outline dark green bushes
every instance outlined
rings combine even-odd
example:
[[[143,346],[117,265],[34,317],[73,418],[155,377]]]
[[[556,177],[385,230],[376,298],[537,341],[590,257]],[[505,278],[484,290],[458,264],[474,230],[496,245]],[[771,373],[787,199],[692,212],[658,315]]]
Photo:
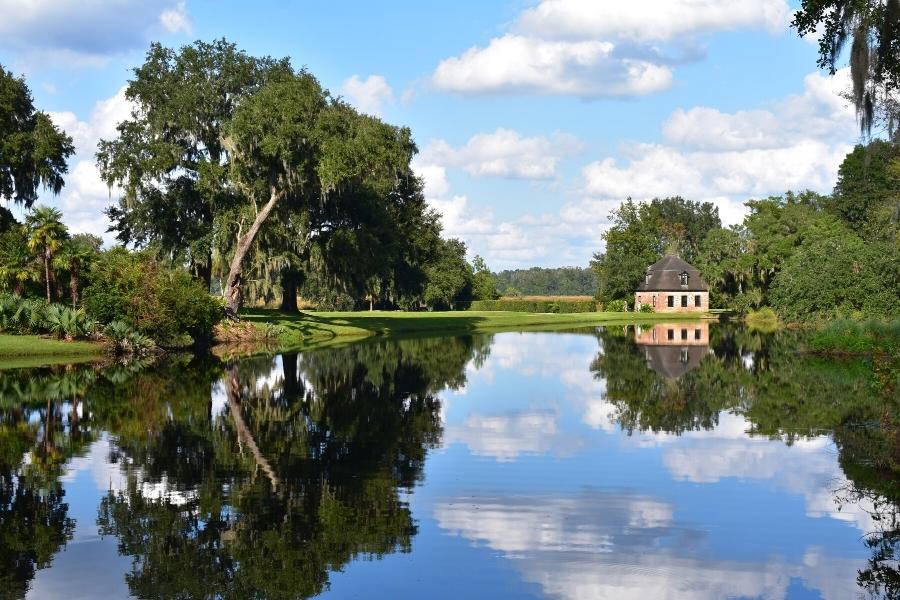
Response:
[[[211,341],[213,328],[221,319],[224,313],[221,301],[211,296],[203,286],[184,271],[164,267],[148,254],[131,252],[123,248],[114,248],[101,254],[89,273],[82,298],[88,314],[105,323],[121,321],[141,334],[156,340],[161,346],[205,345]]]
[[[537,313],[584,313],[597,311],[597,302],[593,300],[561,300],[557,299],[547,300],[505,299],[497,300],[483,300],[470,302],[467,310],[474,311],[503,311]]]

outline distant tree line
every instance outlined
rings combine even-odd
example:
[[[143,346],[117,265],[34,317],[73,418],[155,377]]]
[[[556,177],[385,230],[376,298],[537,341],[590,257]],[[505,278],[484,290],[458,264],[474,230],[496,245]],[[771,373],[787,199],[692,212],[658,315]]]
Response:
[[[658,199],[642,204],[628,200],[611,213],[612,227],[602,236],[607,246],[595,255],[591,265],[599,279],[598,298],[602,303],[630,299],[646,268],[668,252],[676,253],[697,266],[711,287],[711,305],[745,312],[769,305],[783,318],[793,321],[839,318],[900,317],[900,147],[884,140],[877,140],[856,147],[843,161],[833,194],[823,195],[808,191],[746,202],[749,213],[740,225],[722,228],[717,209],[711,204],[688,201],[678,197]]]
[[[497,292],[502,296],[591,296],[596,293],[598,282],[595,272],[586,267],[571,267],[549,268],[534,267],[527,269],[505,270],[494,274]]]

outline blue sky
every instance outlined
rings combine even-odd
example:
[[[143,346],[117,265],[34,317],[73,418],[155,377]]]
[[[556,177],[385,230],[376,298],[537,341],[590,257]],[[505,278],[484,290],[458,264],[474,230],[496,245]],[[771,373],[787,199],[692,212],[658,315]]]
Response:
[[[671,195],[716,202],[726,223],[740,221],[745,199],[805,188],[830,192],[841,158],[858,138],[852,110],[836,93],[848,88],[845,71],[833,78],[815,69],[816,41],[800,39],[787,27],[793,7],[789,0],[645,0],[356,1],[235,2],[206,0],[0,0],[0,64],[27,77],[37,103],[75,138],[78,150],[63,194],[46,200],[61,207],[73,230],[104,233],[107,224],[101,210],[116,198],[98,179],[92,159],[97,140],[114,135],[115,123],[129,114],[122,92],[132,68],[140,64],[151,40],[175,47],[199,39],[228,38],[253,55],[289,56],[297,67],[305,66],[329,88],[363,110],[411,127],[420,150],[415,169],[425,178],[429,202],[443,214],[446,234],[462,238],[495,269],[533,266],[586,265],[592,253],[601,248],[609,211],[629,195],[639,200]]]

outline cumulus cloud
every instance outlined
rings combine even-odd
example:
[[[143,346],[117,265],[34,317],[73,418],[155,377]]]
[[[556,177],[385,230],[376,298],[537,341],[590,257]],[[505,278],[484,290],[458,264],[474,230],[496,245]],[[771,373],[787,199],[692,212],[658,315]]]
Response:
[[[70,172],[66,179],[66,185],[58,198],[47,199],[61,208],[67,224],[74,233],[91,233],[102,236],[109,242],[113,239],[106,231],[110,224],[102,212],[111,203],[110,199],[118,190],[110,190],[100,177],[94,158],[99,140],[115,138],[117,124],[129,117],[133,106],[125,97],[124,85],[115,95],[96,103],[87,121],[81,120],[72,112],[49,112],[52,121],[72,136],[76,151],[74,162],[70,163]]]
[[[607,157],[586,165],[582,170],[584,198],[563,208],[562,219],[604,222],[611,207],[627,197],[643,200],[676,194],[717,204],[725,223],[738,223],[746,212],[742,202],[749,198],[781,193],[789,189],[828,192],[833,187],[839,165],[851,147],[856,131],[855,113],[839,93],[848,83],[848,74],[845,69],[832,78],[815,73],[804,78],[804,92],[789,97],[766,108],[728,113],[706,107],[676,110],[662,126],[665,143],[631,143],[622,145],[620,158]]]
[[[97,66],[105,64],[111,56],[137,48],[143,48],[151,37],[161,32],[190,34],[191,22],[184,2],[177,0],[87,0],[80,2],[61,0],[0,0],[0,47],[16,51],[21,62],[30,63],[39,62],[80,66]]]
[[[491,209],[473,204],[467,195],[452,194],[448,176],[448,169],[460,169],[473,177],[498,177],[536,181],[552,180],[562,159],[581,150],[582,143],[570,134],[558,133],[548,136],[525,137],[516,131],[500,128],[494,132],[475,134],[462,146],[454,147],[442,139],[430,142],[414,162],[414,170],[425,181],[425,194],[430,205],[441,213],[445,236],[463,238],[470,245],[470,252],[488,256],[493,269],[533,262],[553,252],[558,259],[576,261],[582,250],[574,247],[560,236],[573,237],[569,225],[560,226],[551,215],[528,215],[513,221],[499,221]],[[532,235],[537,230],[541,235]]]
[[[584,98],[624,97],[643,95],[663,90],[671,86],[673,78],[671,68],[639,58],[619,55],[615,44],[598,41],[567,42],[543,40],[536,38],[510,34],[492,40],[486,48],[472,47],[459,56],[448,58],[440,62],[431,78],[431,83],[436,89],[464,94],[530,94],[571,95]]]
[[[371,75],[364,81],[355,74],[343,82],[341,89],[342,94],[348,98],[352,104],[362,112],[376,116],[382,116],[384,107],[394,103],[395,99],[393,90],[382,75]]]
[[[735,0],[638,0],[626,3],[590,0],[543,0],[539,5],[522,13],[515,22],[511,32],[491,39],[485,47],[474,46],[459,55],[447,58],[439,63],[429,81],[435,89],[462,94],[532,94],[569,95],[587,99],[640,96],[668,89],[674,80],[673,65],[703,56],[694,46],[693,37],[710,32],[743,28],[762,28],[774,33],[783,30],[788,23],[790,12],[787,0],[762,0],[752,3]]]
[[[549,137],[540,136],[524,137],[514,130],[499,128],[494,133],[480,133],[471,137],[463,147],[455,148],[443,140],[432,141],[422,152],[419,160],[423,163],[462,168],[470,175],[477,177],[488,176],[528,179],[550,179],[556,176],[557,166],[562,157],[581,151],[582,145],[578,139],[568,134],[557,133]]]

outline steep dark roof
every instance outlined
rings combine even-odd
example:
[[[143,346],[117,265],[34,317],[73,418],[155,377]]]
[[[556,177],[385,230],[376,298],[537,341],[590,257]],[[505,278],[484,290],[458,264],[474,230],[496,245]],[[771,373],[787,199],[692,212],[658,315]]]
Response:
[[[638,347],[644,351],[648,367],[665,378],[676,379],[697,367],[708,352],[708,346],[680,346],[644,345],[639,344]]]
[[[709,287],[703,279],[697,269],[677,256],[670,255],[665,257],[647,268],[650,280],[646,279],[637,286],[637,291],[708,291]],[[680,282],[682,273],[688,273],[688,284],[684,287]]]

